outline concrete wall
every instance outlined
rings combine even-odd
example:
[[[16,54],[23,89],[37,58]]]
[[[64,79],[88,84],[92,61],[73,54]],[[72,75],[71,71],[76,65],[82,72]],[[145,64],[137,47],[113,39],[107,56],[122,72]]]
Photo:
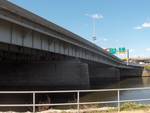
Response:
[[[72,88],[88,88],[89,86],[89,82],[88,65],[83,63],[77,62],[71,62],[63,61],[65,62],[60,62],[42,63],[22,64],[10,63],[12,64],[0,64],[0,86],[12,86],[16,87],[25,86],[38,86],[47,87],[55,89],[60,88],[64,88],[66,87],[67,89]]]
[[[120,70],[116,68],[111,67],[107,67],[93,66],[89,66],[90,80],[92,86],[95,85],[107,84],[105,83],[107,82],[110,83],[108,82],[112,83],[112,82],[120,80]]]

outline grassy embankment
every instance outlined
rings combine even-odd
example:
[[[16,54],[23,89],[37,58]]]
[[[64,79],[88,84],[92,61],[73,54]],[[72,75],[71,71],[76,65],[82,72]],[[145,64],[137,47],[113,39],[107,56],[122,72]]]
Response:
[[[145,67],[144,65],[144,69],[148,71],[150,71],[150,65],[146,65]]]
[[[120,113],[150,113],[150,105],[139,104],[133,103],[125,103],[121,105],[121,109]],[[109,106],[107,111],[107,107],[103,109],[104,108],[100,108],[99,110],[98,106],[93,106],[96,108],[91,109],[93,108],[88,108],[87,106],[85,110],[85,107],[84,110],[81,110],[80,113],[118,113],[118,109],[116,108],[110,108]],[[59,113],[76,113],[75,112],[73,109],[72,112],[70,111],[59,111]],[[58,112],[53,112],[51,110],[43,112],[44,113],[56,113]]]
[[[99,108],[99,106],[95,105],[91,106],[91,108],[88,106],[89,107],[85,106],[82,108],[84,109],[80,108],[83,110],[80,110],[80,113],[150,113],[150,105],[139,104],[133,103],[125,103],[121,105],[121,110],[122,111],[118,112],[118,109],[114,107],[112,108],[109,107]],[[75,109],[63,110],[50,109],[50,110],[39,112],[36,113],[77,113],[77,111]],[[0,112],[1,113],[19,113],[17,112],[13,112],[9,111],[11,112]],[[27,113],[32,113],[30,112],[24,112]]]
[[[121,105],[121,111],[119,113],[150,113],[150,105],[146,105],[133,103],[125,103]],[[99,106],[92,106],[92,108],[88,107],[86,107],[81,110],[80,109],[80,113],[118,113],[118,110],[117,108],[112,108],[108,107],[104,108],[99,108]],[[72,109],[68,110],[58,110],[50,109],[50,110],[42,112],[37,112],[40,113],[76,113],[76,111]]]
[[[150,65],[145,65],[144,68],[142,76],[145,77],[150,77]]]

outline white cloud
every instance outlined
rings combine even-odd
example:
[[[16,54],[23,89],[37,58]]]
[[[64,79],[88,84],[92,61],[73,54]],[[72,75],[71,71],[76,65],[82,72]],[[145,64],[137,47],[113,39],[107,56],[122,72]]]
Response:
[[[94,13],[96,14],[93,14],[89,15],[91,14],[86,14],[86,16],[88,16],[92,18],[92,19],[96,19],[99,20],[104,18],[102,14],[100,14]]]
[[[137,30],[139,30],[143,28],[139,26],[138,26],[133,28]]]
[[[147,28],[150,28],[150,22],[145,22],[141,25],[136,27],[134,27],[134,29],[139,30]]]
[[[146,23],[142,24],[142,27],[145,28],[150,28],[150,22],[144,22]]]
[[[109,40],[105,38],[102,40],[105,41],[105,42]]]
[[[150,51],[150,48],[146,48],[145,51]]]

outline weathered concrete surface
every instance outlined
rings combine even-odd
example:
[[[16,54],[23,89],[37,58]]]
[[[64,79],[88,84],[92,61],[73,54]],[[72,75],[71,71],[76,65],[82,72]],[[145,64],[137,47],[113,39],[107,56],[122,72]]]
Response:
[[[68,88],[66,89],[73,88],[80,88],[80,89],[84,88],[84,89],[89,87],[89,82],[88,65],[84,63],[77,62],[73,62],[63,61],[65,62],[60,62],[42,63],[28,63],[30,64],[14,63],[0,64],[0,78],[1,76],[0,82],[0,86],[16,86],[14,87],[21,86],[27,86],[36,87],[36,86],[40,87],[40,86],[58,89],[61,88]]]
[[[92,86],[97,85],[103,84],[107,82],[109,83],[110,81],[110,83],[116,81],[120,80],[120,70],[116,68],[110,67],[105,67],[95,66],[91,66],[93,67],[89,67],[90,78],[90,82]]]
[[[121,78],[134,77],[142,77],[143,69],[144,68],[141,68],[137,69],[120,69],[120,76]]]

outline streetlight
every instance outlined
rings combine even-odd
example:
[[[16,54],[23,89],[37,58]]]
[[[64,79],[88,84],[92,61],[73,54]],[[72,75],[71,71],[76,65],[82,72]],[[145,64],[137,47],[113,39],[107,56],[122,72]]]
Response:
[[[92,18],[93,23],[93,27],[92,40],[95,41],[96,39],[96,20],[98,20],[103,19],[103,15],[99,14],[95,13],[97,14],[91,14],[93,15],[85,14],[88,16],[91,18]]]
[[[93,41],[96,41],[96,19],[95,18],[91,18],[93,19],[93,37],[92,35]]]

